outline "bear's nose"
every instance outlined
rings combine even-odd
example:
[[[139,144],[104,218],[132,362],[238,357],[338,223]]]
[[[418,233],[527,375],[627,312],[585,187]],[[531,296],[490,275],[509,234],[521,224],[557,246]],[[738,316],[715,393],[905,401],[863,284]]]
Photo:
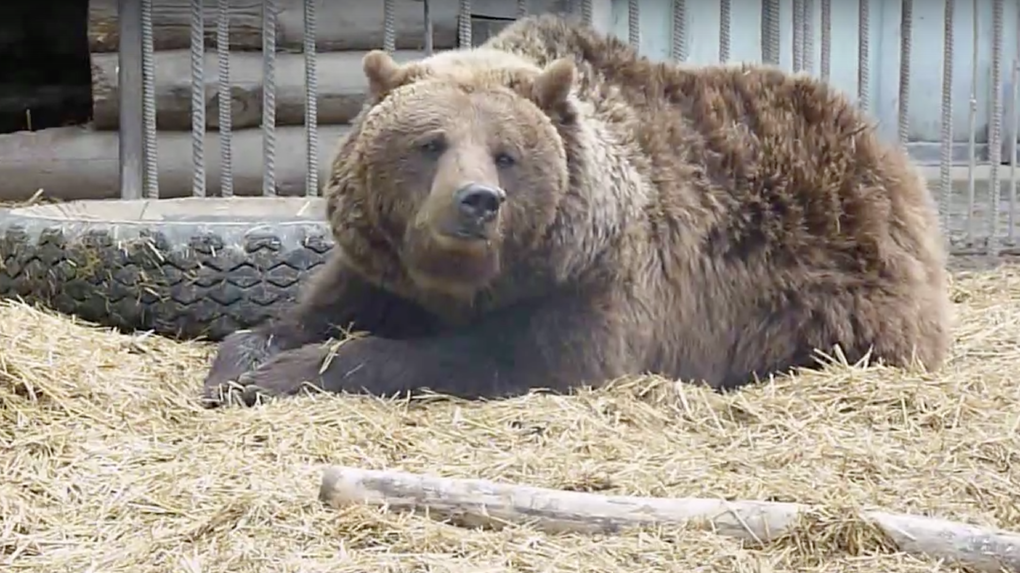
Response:
[[[486,222],[493,220],[497,214],[506,197],[505,192],[501,189],[475,183],[471,183],[459,189],[455,194],[455,200],[461,212],[474,220],[480,220]]]

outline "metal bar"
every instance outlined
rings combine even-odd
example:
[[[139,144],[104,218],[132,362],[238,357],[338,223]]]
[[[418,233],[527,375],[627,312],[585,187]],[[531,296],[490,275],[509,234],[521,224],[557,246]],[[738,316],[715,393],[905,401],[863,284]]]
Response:
[[[771,19],[770,4],[770,0],[762,0],[760,3],[760,17],[759,21],[760,27],[760,55],[763,63],[767,64],[771,63],[769,43],[769,28]]]
[[[814,63],[814,28],[813,24],[814,8],[813,0],[802,0],[802,69],[809,73],[813,73]]]
[[[460,47],[469,47],[472,45],[471,22],[471,0],[460,0],[459,4],[458,19],[458,43]]]
[[[582,21],[584,25],[588,26],[592,26],[593,22],[593,11],[592,0],[581,0],[581,9]]]
[[[434,52],[433,23],[431,13],[430,0],[423,0],[423,18],[425,26],[425,51],[427,56],[431,56]]]
[[[969,104],[968,129],[969,136],[968,147],[969,154],[968,165],[967,208],[965,222],[965,235],[968,243],[974,241],[974,219],[976,188],[975,174],[976,156],[977,87],[978,83],[979,25],[979,0],[973,0],[972,7],[972,56],[971,67],[972,71]]]
[[[944,234],[948,239],[950,231],[950,215],[952,186],[951,175],[953,127],[953,103],[952,96],[953,74],[953,42],[954,10],[955,0],[945,0],[944,11],[944,25],[942,85],[941,127],[940,172],[940,212]]]
[[[262,21],[263,91],[262,125],[263,137],[263,159],[264,163],[263,180],[263,196],[276,196],[275,176],[276,133],[275,128],[276,119],[275,84],[276,28],[277,0],[263,0]]]
[[[858,51],[858,106],[865,112],[869,110],[870,105],[870,45],[869,0],[859,0]]]
[[[671,56],[674,60],[679,62],[686,61],[687,57],[686,18],[686,4],[685,0],[673,0],[672,6],[673,22],[671,33]]]
[[[771,7],[770,11],[772,15],[768,30],[770,50],[774,59],[774,64],[778,66],[781,62],[781,55],[782,51],[781,46],[781,27],[782,5],[780,0],[770,0]]]
[[[144,147],[144,189],[146,198],[158,199],[159,195],[158,184],[158,149],[156,115],[155,84],[155,70],[152,19],[152,0],[141,0],[142,69],[143,73],[143,93]]]
[[[803,68],[803,55],[804,51],[803,38],[803,8],[804,0],[793,0],[792,34],[793,66],[793,72],[800,72]]]
[[[831,0],[822,0],[821,7],[821,75],[822,81],[829,81],[831,73]]]
[[[991,202],[990,210],[991,216],[988,245],[988,254],[994,256],[998,254],[1001,199],[1001,186],[999,169],[1001,162],[1002,102],[1002,72],[1003,22],[1004,0],[993,0],[992,64],[991,68],[992,80],[992,117],[989,136],[989,160],[990,164],[989,185],[989,198]]]
[[[204,197],[206,193],[206,174],[204,148],[204,140],[206,128],[206,114],[204,67],[204,17],[202,0],[191,0],[190,7],[190,48],[192,124],[191,128],[193,173],[192,194],[197,197]]]
[[[779,65],[781,56],[780,21],[781,9],[780,0],[763,0],[762,5],[762,59],[764,63],[774,65]]]
[[[218,93],[218,124],[221,159],[221,197],[233,197],[232,148],[232,101],[230,71],[229,40],[229,0],[218,0],[217,25]]]
[[[390,53],[394,52],[396,48],[395,42],[396,38],[395,19],[395,0],[384,0],[384,42],[383,49]]]
[[[319,184],[318,180],[319,158],[317,114],[317,95],[318,91],[316,57],[316,25],[315,0],[304,0],[304,33],[303,42],[305,73],[305,116],[306,154],[306,196],[317,196]]]
[[[730,57],[731,41],[731,0],[720,0],[720,32],[719,55],[719,61],[724,63],[729,61]]]
[[[119,36],[118,55],[119,115],[119,182],[121,197],[129,200],[140,199],[143,193],[144,159],[143,152],[144,142],[143,107],[142,98],[143,86],[141,20],[141,4],[134,0],[118,0],[118,32]]]
[[[1012,68],[1011,94],[1012,116],[1012,131],[1009,142],[1010,164],[1009,208],[1007,238],[1010,247],[1016,246],[1017,186],[1017,167],[1018,157],[1017,148],[1018,134],[1020,134],[1020,109],[1018,109],[1018,95],[1020,95],[1020,50],[1020,34],[1018,34],[1015,55]],[[1017,13],[1017,29],[1020,30],[1020,0],[1016,0]]]
[[[911,75],[910,70],[912,51],[912,16],[913,0],[902,0],[901,5],[900,40],[900,57],[898,101],[898,134],[899,142],[903,145],[907,145],[909,134],[909,103]]]
[[[640,11],[639,0],[628,0],[628,40],[631,46],[638,48],[640,47]]]
[[[529,4],[528,0],[518,0],[517,3],[516,18],[520,19],[527,16],[529,12]]]

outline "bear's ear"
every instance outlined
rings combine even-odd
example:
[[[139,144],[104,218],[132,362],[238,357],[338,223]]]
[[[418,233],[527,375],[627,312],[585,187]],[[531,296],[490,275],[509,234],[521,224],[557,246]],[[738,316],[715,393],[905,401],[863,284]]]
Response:
[[[407,75],[402,67],[386,52],[382,50],[372,50],[365,55],[362,62],[364,74],[368,80],[370,94],[375,97],[380,97],[405,83]]]
[[[576,68],[572,57],[564,57],[549,63],[533,82],[533,97],[540,107],[549,110],[556,109],[566,101],[574,84],[576,75]]]

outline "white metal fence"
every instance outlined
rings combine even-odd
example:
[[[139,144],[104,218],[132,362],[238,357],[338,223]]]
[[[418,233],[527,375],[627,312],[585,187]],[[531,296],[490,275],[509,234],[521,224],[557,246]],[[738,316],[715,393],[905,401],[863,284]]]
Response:
[[[943,220],[954,251],[996,254],[1016,249],[1016,179],[1018,116],[1017,95],[1020,45],[1011,50],[1009,92],[1004,87],[1004,0],[943,0],[942,44],[914,46],[914,0],[900,0],[899,63],[896,134],[901,144],[908,144],[912,56],[915,49],[942,52],[939,162],[929,170]],[[155,80],[151,0],[119,0],[120,168],[122,198],[158,198]],[[817,74],[828,82],[832,71],[832,0],[760,0],[760,61],[773,64],[790,61],[793,70]],[[262,0],[262,195],[276,195],[276,21],[279,0]],[[191,76],[193,196],[206,196],[206,129],[204,17],[203,0],[191,0]],[[231,137],[230,0],[217,0],[216,44],[221,195],[230,197],[234,192]],[[305,115],[306,195],[317,195],[320,157],[317,116],[318,86],[316,70],[316,0],[304,0]],[[974,22],[971,51],[974,55],[969,102],[953,101],[955,11],[966,5]],[[858,0],[856,102],[867,111],[871,105],[872,29],[869,0]],[[641,43],[640,0],[570,0],[564,10],[593,25],[593,12],[615,2],[611,18],[625,17],[627,41],[639,47]],[[679,61],[688,61],[691,48],[690,15],[693,5],[684,0],[664,0],[672,15],[668,56]],[[732,61],[734,0],[716,0],[719,24],[718,39],[719,61]],[[967,163],[953,162],[953,114],[967,112],[969,135]],[[977,101],[984,97],[991,98],[986,157],[979,157],[975,138]],[[991,44],[990,93],[978,93],[977,56],[982,41]],[[393,51],[396,45],[395,0],[386,0],[378,5],[384,16],[383,49]],[[459,46],[472,44],[471,0],[459,0],[457,31]],[[424,52],[432,53],[432,4],[441,0],[422,0]],[[978,32],[978,6],[992,3],[992,34]],[[1009,145],[1003,145],[1004,109],[1007,102],[1011,111],[1006,127]],[[529,1],[517,0],[517,17],[529,13]],[[779,30],[791,25],[791,46],[785,46]],[[1002,165],[1007,164],[1010,175],[1003,186]],[[1020,21],[1020,0],[1016,0],[1016,17]]]

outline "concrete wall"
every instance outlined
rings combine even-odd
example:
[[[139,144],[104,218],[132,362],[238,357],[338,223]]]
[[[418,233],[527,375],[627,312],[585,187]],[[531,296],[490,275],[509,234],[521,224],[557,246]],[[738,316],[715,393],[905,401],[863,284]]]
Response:
[[[970,100],[973,80],[976,74],[976,115],[974,129],[978,160],[986,159],[991,105],[993,42],[993,0],[977,0],[977,60],[974,66],[974,0],[956,0],[954,7],[953,118],[954,161],[966,163],[968,155]],[[923,162],[938,162],[939,151],[943,54],[943,0],[913,0],[913,21],[910,93],[908,100],[910,153]],[[870,2],[870,112],[878,118],[883,132],[890,138],[896,138],[899,109],[900,26],[901,2],[894,0],[864,0]],[[858,59],[858,1],[832,0],[831,82],[856,100]],[[719,0],[686,0],[687,61],[697,63],[717,63],[719,52]],[[761,0],[732,0],[730,61],[761,61]],[[671,52],[673,24],[673,2],[669,0],[640,0],[641,51],[653,59],[669,59]],[[1003,142],[1013,133],[1011,95],[1018,40],[1018,15],[1015,1],[1004,3],[1002,64],[1003,92]],[[596,0],[596,6],[608,3],[608,16],[594,23],[624,38],[628,38],[628,0]],[[792,70],[792,0],[781,0],[781,66]],[[821,46],[821,0],[813,0],[814,74],[820,74]],[[1009,151],[1003,150],[1004,162]]]

